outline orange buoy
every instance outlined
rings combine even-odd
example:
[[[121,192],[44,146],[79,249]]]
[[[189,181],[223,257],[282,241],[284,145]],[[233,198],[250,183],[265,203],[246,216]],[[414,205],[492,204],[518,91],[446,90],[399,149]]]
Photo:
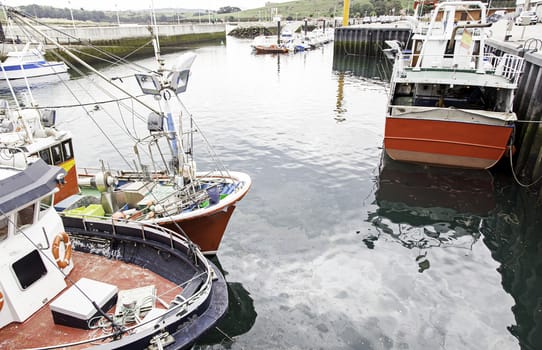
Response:
[[[2,310],[4,303],[4,297],[1,291],[0,294],[0,311]]]
[[[52,254],[54,258],[57,263],[58,267],[63,268],[69,265],[71,259],[72,251],[72,247],[69,236],[66,232],[62,232],[55,236],[52,247]],[[64,244],[65,250],[63,259],[60,259],[59,253],[60,243],[61,242]]]

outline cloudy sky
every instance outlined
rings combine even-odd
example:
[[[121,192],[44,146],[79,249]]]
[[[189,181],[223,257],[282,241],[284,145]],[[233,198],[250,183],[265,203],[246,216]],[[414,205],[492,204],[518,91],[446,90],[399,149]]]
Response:
[[[5,5],[12,6],[35,4],[52,6],[63,8],[83,8],[86,10],[114,10],[118,8],[119,10],[138,9],[150,9],[152,0],[96,0],[92,1],[86,0],[6,0],[2,1]],[[215,10],[224,6],[235,6],[244,9],[254,8],[264,6],[266,0],[153,0],[155,8],[198,8],[211,9]],[[274,0],[271,2],[284,2],[293,0]]]

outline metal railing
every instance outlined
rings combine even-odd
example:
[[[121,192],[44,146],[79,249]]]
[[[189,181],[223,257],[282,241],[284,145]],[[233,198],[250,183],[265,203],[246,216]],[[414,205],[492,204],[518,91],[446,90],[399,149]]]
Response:
[[[416,71],[431,70],[438,69],[454,71],[472,71],[478,73],[486,73],[501,76],[513,84],[517,84],[523,71],[524,63],[524,58],[507,53],[501,56],[497,56],[491,53],[487,53],[483,55],[480,62],[478,55],[455,55],[448,57],[444,55],[427,55],[413,54],[408,61],[405,60],[406,56],[402,53],[396,56],[395,69],[395,74],[400,73],[406,69]],[[417,62],[422,59],[426,62]]]

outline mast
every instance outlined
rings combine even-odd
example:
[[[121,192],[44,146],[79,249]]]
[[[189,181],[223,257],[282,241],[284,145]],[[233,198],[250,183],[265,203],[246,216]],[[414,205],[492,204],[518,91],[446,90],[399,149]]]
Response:
[[[175,174],[182,168],[183,164],[178,163],[181,158],[179,155],[179,146],[177,136],[177,131],[175,127],[175,124],[169,103],[168,94],[162,92],[162,97],[163,105],[166,117],[166,123],[167,131],[169,135],[172,152],[172,165],[175,169]],[[166,74],[164,74],[164,61],[160,55],[160,51],[159,36],[154,7],[154,3],[152,0],[151,5],[151,19],[154,30],[152,30],[153,37],[152,41],[156,59],[158,66],[158,73],[160,77],[160,84],[161,90],[170,87],[170,83],[167,79]],[[183,135],[180,131],[179,135]]]

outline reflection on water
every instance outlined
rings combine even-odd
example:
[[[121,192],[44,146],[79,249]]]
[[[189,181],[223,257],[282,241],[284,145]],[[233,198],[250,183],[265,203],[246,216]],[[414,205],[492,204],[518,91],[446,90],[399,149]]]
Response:
[[[253,299],[241,283],[235,282],[227,282],[228,298],[229,300],[227,313],[217,324],[200,338],[197,343],[195,349],[201,348],[205,345],[221,344],[227,347],[231,346],[235,337],[246,333],[251,329],[255,322],[257,314],[255,310]],[[227,281],[227,271],[224,270],[219,261],[217,255],[211,259],[224,275]]]
[[[362,77],[378,81],[389,82],[393,66],[393,62],[384,56],[381,50],[377,50],[377,55],[373,56],[347,55],[335,54],[333,58],[333,70],[339,72],[346,72],[355,76]]]
[[[345,107],[343,106],[344,102],[344,77],[345,73],[344,72],[340,72],[339,74],[338,72],[337,86],[338,84],[337,93],[337,100],[335,112],[336,112],[335,120],[337,120],[337,122],[342,122],[346,120],[345,115],[347,111]]]
[[[539,199],[535,195],[516,185],[511,185],[509,179],[499,180],[497,195],[497,213],[489,219],[489,223],[485,228],[483,241],[491,250],[493,258],[501,263],[499,270],[502,276],[502,284],[505,290],[514,298],[515,304],[512,308],[517,324],[508,326],[509,331],[519,339],[522,349],[529,350],[542,349],[542,236],[541,232],[542,222],[542,210]]]
[[[376,242],[382,234],[409,249],[415,249],[418,253],[415,259],[421,273],[430,267],[429,249],[437,247],[442,248],[452,247],[470,251],[481,235],[480,230],[485,220],[495,208],[495,200],[493,194],[493,178],[490,172],[464,169],[450,169],[398,162],[392,160],[383,153],[375,197],[378,208],[375,212],[368,215],[368,219],[377,229],[377,235],[369,235],[362,239],[368,248],[373,249]]]

